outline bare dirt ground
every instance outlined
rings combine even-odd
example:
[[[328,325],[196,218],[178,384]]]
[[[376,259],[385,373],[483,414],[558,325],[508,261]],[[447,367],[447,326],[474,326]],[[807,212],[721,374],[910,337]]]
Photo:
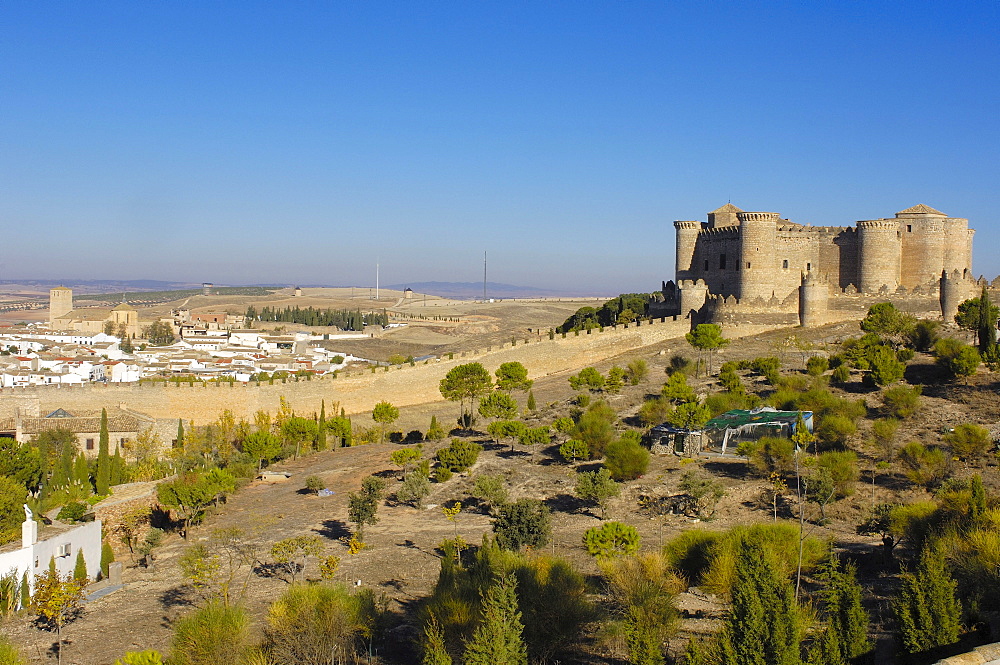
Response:
[[[556,460],[555,445],[544,451],[510,450],[473,436],[486,447],[472,472],[435,485],[424,510],[387,502],[379,511],[380,522],[365,532],[369,548],[354,556],[347,554],[347,493],[358,490],[362,478],[374,472],[389,478],[390,494],[398,483],[389,456],[395,444],[371,445],[323,452],[278,466],[294,474],[286,483],[255,483],[236,494],[192,531],[189,542],[171,534],[158,552],[155,570],[127,568],[125,589],[86,606],[80,618],[65,628],[65,662],[92,665],[111,663],[126,650],[144,648],[168,649],[172,623],[195,606],[199,598],[184,586],[177,561],[184,548],[222,527],[268,525],[262,538],[267,544],[289,536],[316,533],[322,538],[326,553],[342,557],[337,579],[385,593],[404,624],[415,602],[430,593],[438,572],[438,543],[457,534],[474,544],[490,529],[488,516],[467,496],[475,473],[504,472],[512,498],[543,498],[553,511],[553,542],[545,550],[567,558],[594,581],[594,592],[600,591],[597,566],[582,547],[582,532],[601,521],[573,496],[574,473],[592,463],[568,465]],[[622,496],[612,501],[606,518],[633,524],[641,533],[643,549],[652,550],[674,535],[691,528],[720,529],[773,519],[770,503],[759,500],[766,482],[750,475],[744,462],[706,459],[686,464],[672,456],[655,457],[646,476],[624,485]],[[887,615],[894,584],[881,566],[876,539],[857,535],[855,527],[874,501],[927,497],[923,490],[914,490],[895,468],[876,476],[864,475],[854,495],[828,508],[829,523],[809,526],[812,535],[833,540],[859,562],[862,581],[875,592],[869,603],[876,622]],[[996,378],[982,373],[965,385],[944,384],[929,358],[919,355],[907,370],[910,381],[926,385],[922,412],[903,424],[898,441],[936,441],[943,428],[965,421],[997,427],[1000,417]],[[784,330],[732,342],[714,361],[772,355],[783,355],[786,371],[801,371],[806,355],[857,334],[857,324],[838,324],[813,331]],[[676,493],[681,472],[696,465],[720,479],[728,489],[710,521],[702,522],[685,517],[652,515],[640,509],[639,496],[666,496]],[[627,424],[645,397],[657,393],[665,378],[664,369],[673,353],[692,355],[685,343],[675,341],[644,348],[597,366],[602,371],[637,357],[648,361],[649,379],[608,399]],[[712,631],[723,606],[693,589],[678,601],[685,613],[681,635],[670,647],[677,652],[688,635]],[[534,419],[541,424],[569,412],[567,372],[537,381],[534,390],[539,409]],[[23,616],[3,627],[35,663],[48,662],[55,635],[35,629]],[[433,414],[445,428],[453,424],[459,408],[453,403],[437,403],[402,409],[394,430],[426,429]],[[277,578],[253,575],[245,601],[259,627],[264,627],[266,608],[288,585]],[[328,498],[302,493],[304,476],[319,474],[336,494]],[[871,468],[867,420],[851,445],[862,457],[862,468]],[[616,662],[605,645],[589,641],[587,662]],[[877,394],[858,390],[840,395],[865,400],[871,417],[877,417],[880,405]],[[454,525],[443,516],[440,505],[458,499],[465,507]],[[389,662],[412,662],[412,653],[400,638],[397,650],[384,655]],[[989,488],[1000,490],[995,466],[981,470]],[[702,393],[717,389],[709,378],[692,381]],[[788,500],[780,506],[779,519],[792,519],[794,507]],[[307,577],[319,577],[314,561],[306,569]],[[424,443],[428,456],[441,444]],[[974,469],[959,469],[957,475],[970,475]]]

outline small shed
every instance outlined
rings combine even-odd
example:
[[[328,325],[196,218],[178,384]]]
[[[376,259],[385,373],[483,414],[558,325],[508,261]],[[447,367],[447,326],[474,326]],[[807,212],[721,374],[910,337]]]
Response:
[[[711,419],[704,425],[708,441],[713,447],[720,447],[723,454],[731,444],[743,441],[754,441],[765,436],[790,438],[795,432],[796,426],[800,413],[808,431],[813,432],[813,413],[809,411],[782,411],[769,407],[761,407],[749,410],[732,410]]]
[[[704,431],[676,427],[669,424],[664,423],[653,428],[649,431],[650,449],[655,454],[672,454],[684,456],[698,456],[703,448]]]

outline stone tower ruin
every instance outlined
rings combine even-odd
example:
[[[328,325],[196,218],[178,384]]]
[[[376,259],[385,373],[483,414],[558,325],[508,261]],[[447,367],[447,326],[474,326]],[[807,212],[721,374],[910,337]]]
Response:
[[[56,320],[72,311],[73,307],[73,294],[71,289],[61,286],[50,289],[49,306],[49,329],[55,329],[57,324]]]

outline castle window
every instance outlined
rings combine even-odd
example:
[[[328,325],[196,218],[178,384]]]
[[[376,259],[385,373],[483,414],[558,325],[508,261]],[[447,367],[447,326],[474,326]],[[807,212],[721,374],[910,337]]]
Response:
[[[749,262],[747,262],[746,267],[748,269],[752,268],[751,267],[751,263]]]
[[[88,450],[93,450],[94,448],[94,439],[92,438],[87,438],[85,443],[87,451]]]
[[[725,269],[727,264],[726,257],[727,259],[726,254],[722,253],[724,254],[720,254],[719,261],[719,269]]]
[[[907,225],[906,228],[907,232],[910,233],[912,232],[912,225]]]
[[[807,271],[810,271],[811,269],[811,263],[808,263],[808,261],[806,267]]]
[[[706,259],[704,262],[704,270],[707,271],[708,271],[709,267],[709,261]]]
[[[789,263],[788,260],[783,260],[782,267],[783,269],[787,269],[789,267]]]

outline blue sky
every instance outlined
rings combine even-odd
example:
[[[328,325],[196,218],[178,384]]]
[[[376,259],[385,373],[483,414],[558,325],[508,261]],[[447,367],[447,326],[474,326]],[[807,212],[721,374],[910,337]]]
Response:
[[[377,257],[383,283],[480,280],[483,249],[490,250],[490,280],[523,285],[608,292],[653,290],[673,275],[673,219],[698,219],[728,200],[747,210],[771,210],[800,223],[844,225],[925,202],[976,227],[975,273],[1000,273],[998,210],[1000,206],[1000,4],[993,2],[722,3],[718,2],[200,2],[60,3],[12,1],[0,7],[0,219],[7,239],[0,248],[0,278],[156,279],[245,283],[372,284]]]

